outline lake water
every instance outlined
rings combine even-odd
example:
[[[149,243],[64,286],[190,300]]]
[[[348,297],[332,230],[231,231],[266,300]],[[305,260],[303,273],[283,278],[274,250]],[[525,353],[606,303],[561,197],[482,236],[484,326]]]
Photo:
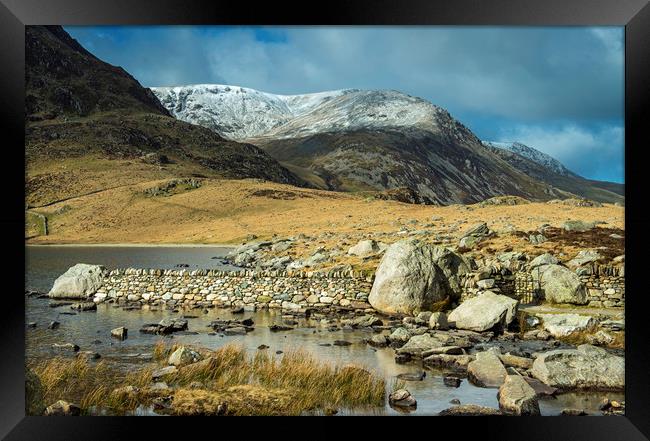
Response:
[[[199,332],[195,335],[174,335],[170,341],[214,349],[230,343],[241,344],[252,354],[261,343],[269,346],[268,351],[304,349],[325,362],[341,364],[356,363],[385,377],[389,389],[398,374],[419,372],[422,368],[416,364],[401,365],[394,362],[394,351],[390,349],[373,349],[362,341],[371,336],[372,332],[360,330],[344,330],[330,331],[316,320],[302,319],[294,331],[273,333],[268,330],[271,324],[282,322],[281,313],[274,311],[262,311],[234,316],[228,310],[218,309],[205,310],[198,309],[186,312],[190,331]],[[80,312],[74,315],[62,314],[71,312],[68,305],[51,309],[49,299],[26,297],[26,323],[37,322],[37,328],[28,328],[26,334],[26,357],[33,358],[54,356],[50,344],[70,342],[76,344],[83,350],[91,350],[101,354],[102,359],[128,369],[147,363],[151,355],[151,347],[163,337],[138,333],[143,324],[158,322],[165,317],[177,317],[183,314],[167,310],[125,310],[113,304],[100,304],[95,312]],[[222,264],[222,259],[230,249],[218,247],[91,247],[27,246],[26,251],[26,289],[48,292],[57,277],[76,263],[101,264],[110,269],[118,267],[173,268],[180,263],[187,264],[191,268],[233,268]],[[443,371],[426,370],[427,374],[423,381],[408,381],[406,387],[418,401],[417,409],[410,415],[431,415],[451,406],[450,400],[459,399],[461,403],[498,407],[497,389],[479,388],[464,380],[457,389],[443,385]],[[565,407],[591,410],[596,416],[599,402],[604,398],[623,400],[623,393],[571,393],[540,401],[540,407],[543,415],[558,415]],[[230,336],[208,335],[213,330],[207,326],[211,321],[222,318],[244,318],[251,317],[255,322],[255,330],[244,336]],[[342,410],[340,414],[402,414],[387,406],[374,409],[354,410]],[[118,341],[110,337],[110,330],[123,325],[130,331],[126,341]],[[53,330],[46,329],[51,320],[60,321],[60,328]],[[333,346],[335,340],[351,341],[351,346]]]

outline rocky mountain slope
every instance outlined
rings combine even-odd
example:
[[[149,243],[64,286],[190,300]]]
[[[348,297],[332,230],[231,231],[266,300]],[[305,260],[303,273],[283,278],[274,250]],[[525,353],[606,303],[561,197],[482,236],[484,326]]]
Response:
[[[506,143],[484,142],[485,146],[512,166],[537,180],[544,182],[562,190],[590,199],[602,202],[624,203],[624,184],[591,180],[586,179],[569,170],[556,159],[533,148],[520,143]]]
[[[262,150],[253,145],[226,140],[211,130],[173,118],[149,89],[143,87],[124,70],[101,61],[85,49],[59,26],[26,26],[26,116],[27,200],[36,203],[48,202],[33,192],[46,186],[60,188],[60,198],[97,189],[92,176],[68,191],[64,187],[70,180],[70,174],[80,170],[92,163],[96,173],[109,169],[117,176],[113,183],[134,183],[131,171],[121,174],[121,160],[139,164],[139,180],[145,172],[156,178],[168,175],[200,175],[238,178],[251,177],[298,185],[303,182]]]
[[[216,85],[152,88],[153,92],[173,115],[183,120],[209,128],[230,139],[243,140],[260,146],[302,178],[321,188],[346,191],[379,191],[403,189],[420,202],[442,204],[475,202],[497,195],[510,194],[538,200],[544,200],[588,194],[599,200],[609,202],[621,199],[614,194],[575,175],[557,161],[537,151],[518,144],[506,150],[484,145],[470,130],[443,109],[425,100],[390,90],[367,90],[349,89],[302,95],[276,95],[236,86]],[[542,171],[533,177],[526,168],[518,167],[515,159],[534,164]],[[553,179],[556,175],[568,182],[559,187]]]
[[[232,138],[247,141],[260,146],[302,178],[321,188],[344,191],[380,191],[402,188],[417,195],[418,202],[441,204],[476,202],[497,195],[512,194],[534,199],[548,199],[566,197],[565,192],[531,179],[485,148],[474,134],[445,110],[422,99],[391,90],[361,90],[351,89],[313,94],[287,96],[270,94],[232,86],[200,85],[171,88],[152,88],[163,105],[178,118],[202,125]]]

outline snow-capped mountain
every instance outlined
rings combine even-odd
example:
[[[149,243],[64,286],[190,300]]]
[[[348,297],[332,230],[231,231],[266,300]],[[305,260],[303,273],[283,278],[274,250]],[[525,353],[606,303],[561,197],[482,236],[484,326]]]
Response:
[[[446,125],[454,122],[445,110],[425,100],[392,90],[369,90],[347,89],[300,95],[277,95],[237,86],[203,84],[177,87],[155,87],[151,89],[165,107],[178,119],[209,128],[230,139],[245,140],[262,137],[279,139],[300,137],[320,133],[393,127],[425,129],[434,132],[454,128]]]
[[[576,175],[565,167],[561,162],[549,155],[519,142],[505,142],[483,141],[483,145],[487,146],[510,151],[529,159],[541,165],[558,174],[565,176]]]
[[[238,86],[201,84],[175,87],[153,87],[152,91],[171,114],[181,120],[206,127],[231,140],[248,142],[262,148],[301,178],[320,188],[342,191],[368,191],[404,189],[418,201],[441,204],[477,202],[498,195],[510,194],[538,200],[569,197],[584,186],[583,182],[575,183],[574,175],[552,157],[520,144],[483,144],[469,129],[443,109],[426,100],[393,90],[370,90],[348,89],[297,95],[279,95]],[[558,186],[556,177],[572,181]]]
[[[194,85],[175,87],[155,87],[151,89],[165,107],[178,119],[209,128],[230,139],[239,140],[257,137],[285,124],[298,117],[306,114],[320,105],[336,97],[350,93],[355,90],[344,90],[292,96],[271,94],[244,87],[213,84]]]

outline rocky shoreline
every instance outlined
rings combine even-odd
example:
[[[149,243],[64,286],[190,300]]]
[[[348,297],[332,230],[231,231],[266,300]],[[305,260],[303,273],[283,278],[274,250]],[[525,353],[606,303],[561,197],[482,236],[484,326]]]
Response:
[[[381,255],[375,271],[357,271],[342,267],[320,271],[310,268],[246,269],[239,271],[168,269],[119,269],[108,271],[101,266],[77,264],[56,280],[49,294],[50,298],[73,298],[91,306],[104,303],[127,309],[163,309],[177,312],[224,307],[234,313],[271,309],[282,311],[282,322],[268,327],[271,332],[291,331],[299,327],[321,326],[331,330],[367,330],[372,334],[364,341],[373,348],[392,348],[397,364],[413,364],[442,375],[450,388],[466,380],[476,387],[498,389],[499,414],[539,415],[539,398],[572,391],[624,391],[624,359],[622,355],[625,325],[620,306],[624,305],[624,256],[604,265],[596,253],[580,253],[565,264],[547,252],[533,258],[516,251],[477,258],[455,249],[408,238],[385,246],[372,241],[362,241],[348,251],[353,255]],[[257,326],[251,318],[216,320],[210,323],[214,335],[246,335]],[[187,321],[180,317],[143,325],[139,332],[162,335],[190,332]],[[404,388],[393,391],[388,401],[392,406],[407,410],[415,406],[417,398]],[[254,260],[260,243],[252,243],[232,252],[229,259],[240,264],[242,255]],[[466,244],[491,233],[483,224],[468,229]],[[451,414],[482,414],[487,410],[470,408],[447,412]],[[278,250],[286,246],[286,240],[263,245]],[[126,328],[112,333],[128,338]],[[583,410],[567,409],[565,414],[582,414]],[[346,340],[337,340],[334,345],[350,345]],[[619,414],[624,404],[609,412]],[[328,253],[323,249],[313,255]]]

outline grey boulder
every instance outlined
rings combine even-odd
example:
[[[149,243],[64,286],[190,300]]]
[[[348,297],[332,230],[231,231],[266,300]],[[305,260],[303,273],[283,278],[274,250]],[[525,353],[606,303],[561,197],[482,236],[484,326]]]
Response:
[[[470,271],[462,258],[449,250],[413,240],[405,240],[393,244],[387,249],[377,269],[374,282],[368,299],[369,303],[378,311],[390,314],[402,313],[411,315],[422,311],[431,310],[435,304],[451,297],[458,297],[460,293],[460,283],[457,279],[458,275]]]
[[[507,375],[504,382],[499,389],[498,395],[499,407],[504,413],[514,415],[540,415],[540,411],[536,392],[521,375]]]
[[[517,311],[518,301],[506,296],[496,294],[490,291],[487,291],[477,296],[466,300],[449,314],[447,318],[450,325],[460,329],[470,330],[480,332],[489,330],[496,327],[504,327],[511,323],[515,316]]]
[[[479,387],[500,387],[506,379],[507,372],[499,357],[496,352],[492,350],[476,353],[476,359],[468,364],[467,371],[469,381]]]
[[[539,266],[537,271],[532,272],[534,278],[539,281],[541,291],[546,300],[552,303],[585,304],[588,302],[587,295],[587,289],[580,279],[577,274],[565,267],[555,264],[544,265]]]
[[[535,359],[531,372],[532,376],[550,386],[565,390],[574,389],[624,390],[625,385],[625,367],[624,358],[611,354],[604,349],[585,344],[573,349],[553,350],[540,355]]]
[[[80,263],[73,266],[55,280],[53,286],[48,295],[49,297],[55,298],[88,299],[100,288],[104,280],[105,267],[98,265],[93,265]]]

